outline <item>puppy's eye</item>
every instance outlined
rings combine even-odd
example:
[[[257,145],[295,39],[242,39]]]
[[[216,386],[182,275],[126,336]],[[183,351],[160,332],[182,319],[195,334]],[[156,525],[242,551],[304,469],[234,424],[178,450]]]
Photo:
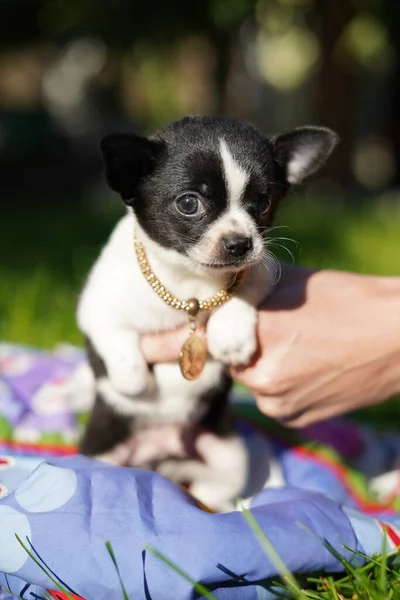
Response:
[[[269,196],[265,195],[264,195],[260,198],[259,203],[259,213],[260,217],[262,217],[266,215],[269,211],[271,207],[271,200]]]
[[[184,194],[177,199],[175,204],[177,209],[182,215],[187,216],[196,216],[204,212],[204,207],[201,201],[199,196],[195,193],[190,192]]]

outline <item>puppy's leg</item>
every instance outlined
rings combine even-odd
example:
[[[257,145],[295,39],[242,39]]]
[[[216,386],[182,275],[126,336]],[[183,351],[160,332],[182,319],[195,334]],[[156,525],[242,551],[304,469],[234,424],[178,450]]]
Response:
[[[249,455],[243,439],[237,434],[224,438],[219,438],[211,433],[205,432],[199,436],[196,442],[196,448],[200,456],[211,471],[215,474],[216,482],[211,484],[203,480],[194,481],[190,489],[191,493],[209,507],[221,511],[232,510],[235,506],[236,500],[243,494],[249,474]]]
[[[243,365],[248,363],[256,352],[257,346],[256,330],[257,318],[257,307],[266,296],[271,286],[270,275],[266,268],[259,266],[249,270],[242,285],[235,296],[228,302],[213,313],[208,321],[207,332],[207,340],[209,351],[214,358],[224,364],[235,365]]]
[[[141,353],[139,343],[139,337],[137,333],[130,330],[116,329],[98,337],[94,340],[97,349],[103,358],[107,371],[108,378],[115,389],[122,394],[130,396],[135,396],[140,395],[146,392],[149,382],[149,373],[148,366]]]
[[[103,308],[96,311],[93,307],[90,312],[86,304],[79,315],[79,324],[89,343],[88,347],[89,357],[92,351],[100,360],[113,387],[117,392],[129,396],[136,396],[146,392],[149,382],[149,373],[148,366],[140,350],[140,340],[138,332],[130,326],[111,320]],[[100,361],[96,359],[95,363],[91,360],[94,370],[96,365]]]
[[[175,473],[175,477],[180,476],[180,482],[191,481],[190,491],[204,503],[215,510],[222,511],[233,510],[236,498],[240,496],[246,486],[249,459],[246,446],[236,431],[234,419],[229,404],[229,395],[232,385],[232,379],[223,372],[218,385],[214,385],[200,396],[197,410],[192,417],[196,427],[201,433],[194,436],[190,427],[185,436],[186,446],[190,452],[200,457],[201,461],[184,461],[192,464],[192,477],[190,477],[190,465],[178,464]],[[170,477],[174,477],[174,469],[170,468]]]
[[[125,414],[121,414],[116,410],[115,406],[105,394],[97,389],[95,404],[92,411],[82,439],[79,448],[81,453],[90,456],[96,456],[103,455],[111,450],[129,437],[131,429],[132,420]],[[96,385],[98,387],[98,381],[108,381],[108,375],[105,362],[100,356],[96,350],[91,340],[87,338],[86,343],[89,362],[94,374]],[[118,461],[122,465],[122,459]],[[125,402],[130,402],[127,398]]]
[[[168,459],[158,465],[157,472],[177,483],[185,483],[189,485],[189,491],[199,500],[211,509],[221,512],[233,510],[235,506],[235,502],[244,491],[248,477],[249,458],[245,443],[237,434],[224,438],[220,438],[209,432],[200,433],[195,442],[195,447],[202,461],[193,459],[183,460]]]
[[[80,444],[80,452],[85,455],[100,458],[100,455],[107,453],[129,437],[131,429],[131,420],[126,416],[117,414],[104,400],[101,394],[97,394],[95,404],[90,417]],[[125,460],[120,459],[117,462],[121,465]]]

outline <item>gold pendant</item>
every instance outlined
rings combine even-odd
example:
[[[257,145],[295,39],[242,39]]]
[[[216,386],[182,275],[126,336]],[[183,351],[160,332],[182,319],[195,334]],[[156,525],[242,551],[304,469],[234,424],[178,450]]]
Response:
[[[185,379],[193,381],[197,379],[203,371],[207,356],[207,350],[206,345],[202,339],[193,333],[192,332],[188,339],[184,343],[181,350],[179,360],[180,369]]]
[[[179,363],[182,374],[186,379],[192,381],[197,379],[203,371],[207,356],[207,347],[203,340],[196,335],[197,316],[200,310],[200,303],[196,298],[192,298],[187,301],[188,309],[190,335],[183,345],[180,354]]]

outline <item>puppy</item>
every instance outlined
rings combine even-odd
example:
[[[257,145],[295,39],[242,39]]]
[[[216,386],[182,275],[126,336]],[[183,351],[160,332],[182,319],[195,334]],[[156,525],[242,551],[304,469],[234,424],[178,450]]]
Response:
[[[96,380],[95,405],[81,443],[81,453],[119,464],[152,469],[189,488],[198,499],[215,510],[229,510],[245,488],[248,475],[248,453],[236,430],[229,409],[228,397],[232,382],[226,373],[225,365],[248,364],[256,350],[257,307],[267,294],[275,278],[274,260],[265,250],[265,239],[279,202],[292,184],[297,184],[320,168],[336,145],[337,137],[331,130],[320,127],[303,127],[277,137],[267,137],[251,126],[229,118],[187,117],[165,127],[147,139],[130,133],[111,134],[102,140],[101,147],[109,186],[120,195],[127,207],[127,214],[118,224],[91,271],[79,301],[77,315],[79,327],[86,337],[89,358]],[[194,381],[185,380],[177,364],[147,364],[140,351],[140,336],[146,333],[163,331],[187,324],[187,315],[166,304],[154,291],[140,270],[134,248],[134,233],[144,246],[151,269],[164,286],[181,301],[191,298],[205,299],[226,287],[233,274],[245,270],[244,278],[232,299],[210,314],[207,324],[207,343],[210,356],[200,377]]]

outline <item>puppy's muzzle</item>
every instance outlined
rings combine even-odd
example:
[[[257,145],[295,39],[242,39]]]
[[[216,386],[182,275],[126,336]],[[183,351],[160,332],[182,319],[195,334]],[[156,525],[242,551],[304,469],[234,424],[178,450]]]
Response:
[[[233,234],[225,236],[221,239],[221,243],[222,249],[225,255],[234,258],[242,258],[246,256],[253,248],[253,242],[251,238],[246,236],[242,236],[237,234]]]

